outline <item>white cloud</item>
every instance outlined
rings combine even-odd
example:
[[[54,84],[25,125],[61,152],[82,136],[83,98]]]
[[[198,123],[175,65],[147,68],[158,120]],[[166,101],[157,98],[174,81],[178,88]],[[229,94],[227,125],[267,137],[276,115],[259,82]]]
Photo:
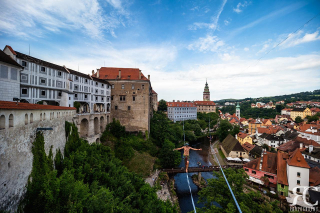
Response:
[[[249,48],[245,47],[244,50],[245,51],[249,51]]]
[[[211,17],[211,22],[209,23],[202,23],[196,22],[192,24],[192,25],[187,28],[190,30],[195,30],[205,28],[215,31],[218,25],[218,22],[221,14],[227,1],[228,0],[223,0],[222,3],[222,4],[216,13],[215,16]]]
[[[243,2],[245,3],[238,2],[240,3],[238,3],[236,8],[233,8],[233,11],[237,13],[241,13],[242,11],[241,7],[242,8],[244,8],[248,6],[248,2],[246,1]]]
[[[67,1],[59,0],[39,1],[35,0],[16,0],[18,1],[3,0],[0,10],[1,15],[0,22],[0,31],[12,35],[32,37],[41,37],[50,31],[56,33],[68,30],[78,31],[92,38],[99,39],[103,38],[103,32],[106,31],[115,36],[114,30],[122,24],[119,12],[110,12],[109,14],[105,14],[102,7],[97,0],[69,0]],[[118,10],[123,10],[120,0],[108,0],[108,3]]]
[[[280,44],[280,47],[285,48],[291,47],[304,43],[306,43],[314,41],[320,40],[319,30],[313,33],[305,33],[304,35],[302,30],[301,30],[296,33],[292,33],[288,35],[288,37],[284,42]]]
[[[218,63],[212,63],[199,65],[192,67],[188,70],[174,72],[163,74],[163,72],[154,72],[152,83],[153,87],[158,93],[159,99],[163,98],[166,100],[201,100],[206,77],[207,77],[211,93],[211,100],[215,100],[225,98],[237,98],[256,97],[287,94],[302,91],[308,91],[318,89],[320,84],[320,78],[318,71],[320,68],[320,55],[311,55],[313,54],[294,57],[282,57],[265,60],[262,60],[255,66],[248,68],[248,65],[256,63],[254,60],[231,60]],[[309,76],[315,76],[312,78]]]
[[[227,20],[224,20],[224,23],[226,26],[230,24],[231,23]]]
[[[196,50],[201,52],[205,52],[209,51],[216,52],[223,46],[225,45],[223,41],[221,40],[216,36],[212,36],[208,34],[206,37],[202,37],[193,43],[188,45],[188,49],[191,50]]]

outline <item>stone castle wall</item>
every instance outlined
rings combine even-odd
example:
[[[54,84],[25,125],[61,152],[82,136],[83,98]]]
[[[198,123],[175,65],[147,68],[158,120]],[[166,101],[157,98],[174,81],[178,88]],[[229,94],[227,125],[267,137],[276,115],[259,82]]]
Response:
[[[0,210],[14,211],[17,209],[20,199],[24,195],[29,175],[31,174],[33,158],[32,149],[32,144],[35,139],[37,128],[46,128],[51,127],[53,130],[42,131],[44,136],[46,152],[48,155],[51,145],[54,157],[58,148],[63,152],[66,143],[65,128],[65,121],[72,121],[72,116],[64,116],[64,117],[49,119],[41,121],[37,120],[27,125],[18,125],[14,127],[0,130]]]

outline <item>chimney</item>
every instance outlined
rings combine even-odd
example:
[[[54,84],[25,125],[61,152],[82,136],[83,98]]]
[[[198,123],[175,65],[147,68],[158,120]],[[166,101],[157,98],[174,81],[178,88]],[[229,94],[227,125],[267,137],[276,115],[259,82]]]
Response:
[[[139,70],[139,79],[141,79],[141,70]]]
[[[94,70],[92,70],[92,77],[94,74]]]
[[[148,80],[150,80],[150,75],[148,75]]]
[[[313,145],[309,145],[309,152],[310,154],[313,150]]]
[[[172,101],[175,102],[175,100]]]
[[[300,149],[304,148],[303,147],[303,143],[300,143]]]
[[[99,78],[99,69],[97,69],[96,77]]]
[[[121,70],[119,70],[119,79],[121,79]]]

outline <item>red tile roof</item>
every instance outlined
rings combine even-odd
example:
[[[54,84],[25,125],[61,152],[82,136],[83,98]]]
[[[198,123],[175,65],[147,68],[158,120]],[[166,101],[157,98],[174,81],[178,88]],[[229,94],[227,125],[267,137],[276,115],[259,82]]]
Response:
[[[158,94],[153,90],[152,88],[152,93],[154,94]]]
[[[262,169],[261,170],[269,173],[276,174],[277,170],[277,153],[275,153],[267,152],[267,153],[263,155]],[[259,170],[260,168],[260,163],[261,157],[256,159],[255,159],[244,165],[244,167],[250,168],[255,170]]]
[[[310,169],[309,172],[310,172],[309,174],[309,178],[310,186],[316,186],[320,185],[320,168],[316,167],[314,167]]]
[[[306,146],[313,145],[315,147],[320,147],[320,143],[319,145],[316,141],[309,139],[311,140],[309,140],[305,138],[297,137],[293,140],[298,142],[301,143],[302,143]]]
[[[279,126],[268,126],[267,128],[263,127],[258,127],[257,130],[258,128],[258,133],[274,134],[275,134],[279,131],[283,129]]]
[[[195,105],[200,106],[208,106],[206,105],[211,106],[217,105],[212,101],[194,101]]]
[[[243,144],[242,147],[248,152],[249,152],[256,146],[247,142]]]
[[[245,118],[240,118],[240,122],[242,122],[247,121]]]
[[[139,72],[140,70],[137,68],[126,68],[108,67],[101,67],[99,70],[99,77],[100,79],[115,80],[120,79],[119,76],[119,70],[121,70],[121,80],[149,80],[143,75],[142,71],[141,73],[141,79],[139,79]],[[94,76],[97,77],[97,73],[95,73]]]
[[[0,109],[4,109],[25,110],[62,110],[76,110],[76,108],[72,107],[66,107],[47,105],[33,104],[25,103],[4,101],[0,101]]]
[[[287,161],[288,165],[293,166],[306,168],[310,168],[310,167],[304,158],[300,151],[300,149],[297,149],[292,153]]]
[[[281,184],[288,185],[287,174],[287,160],[289,157],[290,156],[286,153],[278,152],[277,155],[277,180],[279,184]]]
[[[239,137],[243,139],[248,136],[248,134],[240,132],[238,133],[238,137]]]
[[[195,107],[197,106],[193,103],[183,102],[167,102],[167,106],[170,107]]]
[[[6,45],[5,49],[7,46],[8,48],[12,53],[12,54],[17,55],[15,51],[13,50],[11,46],[7,45]]]

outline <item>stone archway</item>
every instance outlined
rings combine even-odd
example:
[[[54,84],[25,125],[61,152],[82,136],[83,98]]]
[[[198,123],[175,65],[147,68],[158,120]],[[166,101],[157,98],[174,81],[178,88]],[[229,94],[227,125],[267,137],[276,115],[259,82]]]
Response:
[[[94,120],[94,134],[99,134],[100,132],[99,121],[98,117],[95,117]]]
[[[100,130],[101,134],[103,131],[104,133],[105,127],[104,117],[102,115],[100,118]]]
[[[88,137],[89,127],[89,123],[87,119],[85,118],[81,120],[80,127],[80,136],[83,137]]]

